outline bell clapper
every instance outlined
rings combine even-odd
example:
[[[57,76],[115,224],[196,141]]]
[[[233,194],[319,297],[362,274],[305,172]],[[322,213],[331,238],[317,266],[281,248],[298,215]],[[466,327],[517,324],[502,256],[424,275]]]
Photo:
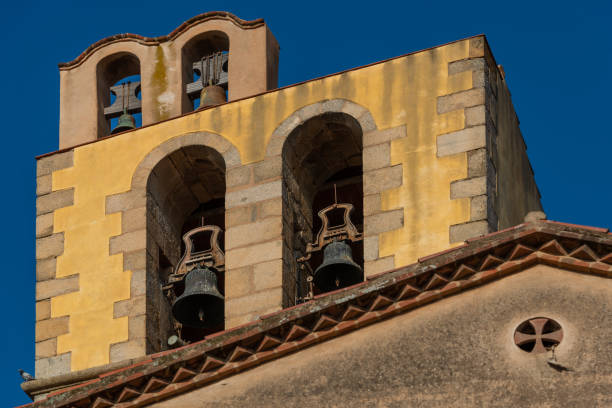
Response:
[[[198,311],[198,317],[200,322],[204,322],[204,310],[200,307]]]

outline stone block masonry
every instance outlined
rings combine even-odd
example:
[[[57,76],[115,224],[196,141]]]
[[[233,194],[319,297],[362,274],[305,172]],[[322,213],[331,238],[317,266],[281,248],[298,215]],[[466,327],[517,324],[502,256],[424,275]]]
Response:
[[[37,162],[36,237],[36,302],[35,353],[35,376],[40,379],[70,372],[70,353],[57,355],[57,337],[69,332],[69,316],[51,318],[51,300],[56,297],[79,291],[79,280],[78,275],[56,278],[57,257],[64,253],[64,232],[54,232],[54,211],[74,204],[74,189],[52,190],[53,172],[73,166],[73,149],[65,152],[40,158]]]
[[[283,228],[281,166],[279,161],[274,159],[236,167],[227,173],[226,214],[226,287],[225,297],[226,328],[233,327],[256,319],[260,316],[281,309],[283,298],[283,282],[282,277],[283,267],[282,232]]]
[[[401,126],[393,128],[374,130],[364,133],[363,138],[363,203],[364,225],[364,273],[366,278],[384,271],[392,270],[396,267],[394,255],[384,257],[380,257],[379,244],[381,235],[388,232],[404,228],[404,208],[382,210],[382,196],[403,185],[403,164],[392,164],[391,156],[392,142],[406,137],[406,126]]]
[[[467,154],[467,178],[453,181],[450,186],[450,200],[470,200],[470,219],[466,222],[449,226],[449,243],[457,243],[498,229],[495,203],[497,198],[497,172],[494,164],[496,131],[491,124],[493,115],[490,110],[495,104],[489,101],[496,98],[490,87],[490,76],[498,73],[492,73],[485,57],[485,46],[483,38],[475,38],[470,41],[469,58],[450,62],[448,66],[448,76],[470,72],[472,76],[472,88],[446,95],[439,96],[437,102],[437,111],[439,115],[462,109],[464,113],[464,128],[448,133],[437,135],[437,157],[443,157],[460,154]]]

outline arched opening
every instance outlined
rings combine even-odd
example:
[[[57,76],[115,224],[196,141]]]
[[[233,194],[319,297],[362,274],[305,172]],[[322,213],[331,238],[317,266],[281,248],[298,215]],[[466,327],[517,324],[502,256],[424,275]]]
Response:
[[[308,290],[305,274],[300,271],[297,259],[305,255],[307,244],[313,242],[321,227],[321,221],[316,213],[336,202],[353,204],[354,210],[350,219],[359,231],[363,231],[362,129],[357,121],[349,115],[342,113],[326,113],[310,119],[291,132],[283,146],[283,177],[284,257],[285,263],[283,276],[284,298],[284,306],[291,306],[298,299],[306,295]],[[363,268],[363,246],[362,241],[349,243],[354,261]],[[323,262],[323,253],[313,253],[308,263],[312,271]],[[333,211],[329,213],[330,225],[338,225],[341,220],[337,211]],[[320,293],[320,289],[315,289],[315,294]]]
[[[123,52],[111,55],[100,61],[97,67],[98,111],[98,137],[108,136],[114,131],[128,130],[131,126],[127,116],[120,117],[125,114],[132,115],[134,122],[134,127],[142,126],[141,109],[140,61],[136,56],[130,53]],[[118,127],[120,121],[123,121],[123,126]]]
[[[182,99],[182,113],[186,113],[198,108],[200,104],[200,92],[202,88],[202,84],[206,85],[210,81],[215,85],[222,87],[225,91],[225,100],[227,100],[227,95],[228,83],[227,79],[228,67],[229,37],[224,33],[220,31],[210,31],[196,36],[189,40],[183,47],[181,52],[182,80],[184,92]],[[216,58],[206,58],[216,55]]]
[[[146,222],[147,238],[147,348],[154,352],[167,348],[167,339],[178,332],[177,321],[173,318],[171,301],[161,288],[169,282],[169,276],[175,271],[186,248],[182,240],[183,234],[203,224],[215,225],[225,231],[225,163],[223,157],[214,149],[204,146],[195,145],[181,148],[168,155],[155,166],[148,179],[146,192],[147,196]],[[224,329],[223,322],[217,327],[202,329],[186,327],[180,328],[180,337],[187,342],[198,340],[213,332]],[[224,294],[224,276],[222,268],[217,275],[219,292]],[[220,234],[219,241],[222,251],[224,247],[224,234]],[[194,241],[196,249],[205,242]],[[184,288],[178,285],[177,297]]]

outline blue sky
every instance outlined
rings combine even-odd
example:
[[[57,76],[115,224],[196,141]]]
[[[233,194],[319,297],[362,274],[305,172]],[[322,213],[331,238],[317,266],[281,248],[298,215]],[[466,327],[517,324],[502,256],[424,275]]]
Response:
[[[18,367],[34,372],[34,286],[35,156],[58,149],[59,79],[57,63],[72,60],[93,42],[110,35],[128,32],[149,36],[165,35],[192,16],[210,10],[227,10],[244,19],[264,18],[281,46],[279,87],[481,33],[486,34],[498,63],[503,64],[548,219],[612,228],[612,193],[610,109],[612,53],[612,3],[608,1],[554,2],[437,1],[431,7],[428,2],[333,2],[173,1],[121,2],[45,1],[24,0],[2,6],[0,17],[3,33],[2,84],[3,140],[6,154],[1,163],[5,186],[0,206],[4,215],[5,280],[0,301],[8,321],[7,330],[1,338],[4,361],[0,374],[4,406],[14,406],[30,401],[19,387]]]

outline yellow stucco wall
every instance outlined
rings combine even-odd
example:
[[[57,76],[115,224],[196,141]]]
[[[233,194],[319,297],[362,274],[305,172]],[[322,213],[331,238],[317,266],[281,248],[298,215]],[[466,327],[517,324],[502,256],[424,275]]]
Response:
[[[401,58],[203,111],[83,146],[74,149],[74,167],[53,172],[53,190],[75,187],[74,205],[56,211],[54,215],[54,232],[64,232],[65,248],[57,263],[57,277],[79,274],[80,291],[52,298],[51,317],[70,315],[70,332],[58,337],[57,354],[71,352],[71,369],[77,370],[108,363],[110,344],[128,340],[128,317],[113,319],[113,302],[129,298],[131,272],[123,272],[121,254],[109,256],[109,238],[121,234],[121,213],[105,215],[105,196],[129,191],[133,172],[143,158],[158,145],[167,140],[187,133],[203,131],[219,134],[234,144],[240,153],[243,164],[259,161],[264,158],[267,142],[278,125],[299,108],[322,100],[344,98],[370,110],[379,130],[405,125],[408,137],[392,141],[391,156],[394,164],[403,163],[403,185],[383,195],[382,209],[404,208],[405,224],[403,229],[383,234],[380,244],[380,256],[396,254],[396,266],[410,264],[419,257],[449,248],[449,225],[469,221],[469,199],[450,200],[450,182],[467,176],[466,154],[459,154],[442,158],[436,158],[436,135],[464,128],[463,109],[437,116],[436,97],[472,87],[471,71],[448,77],[448,62],[469,57],[469,41],[465,40]]]

